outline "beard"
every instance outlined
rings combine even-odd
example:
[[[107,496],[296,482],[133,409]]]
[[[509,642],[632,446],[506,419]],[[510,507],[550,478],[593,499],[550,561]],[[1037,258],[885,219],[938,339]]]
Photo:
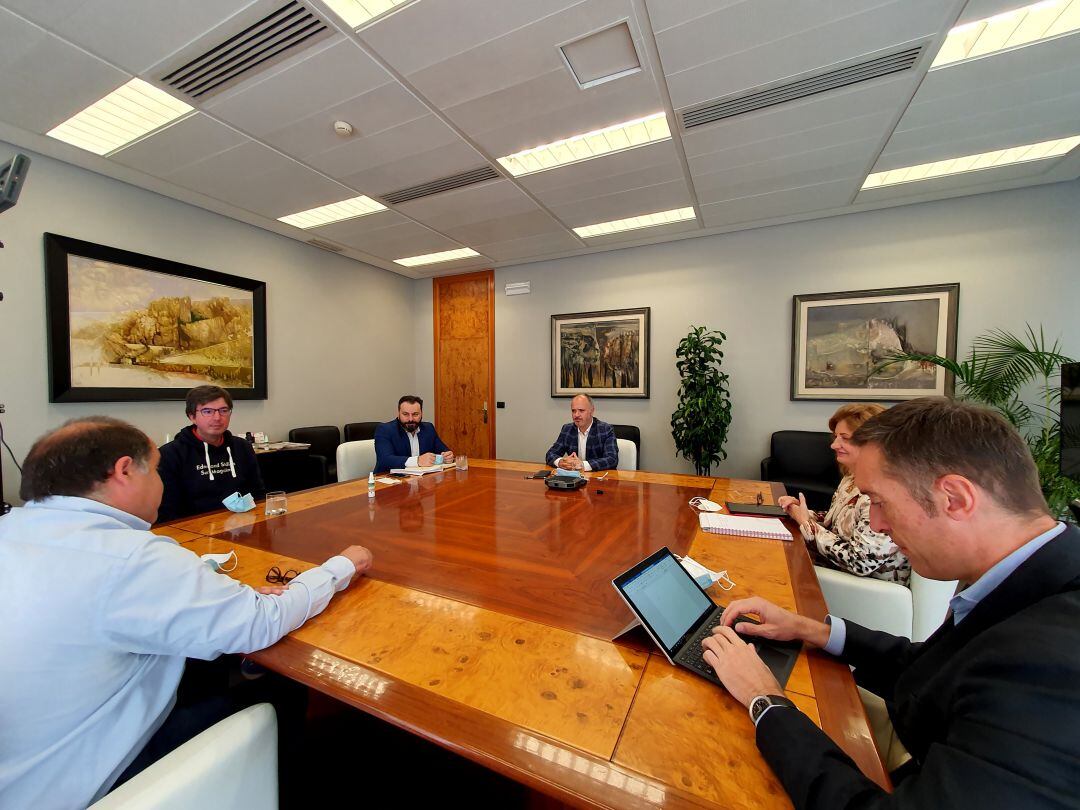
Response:
[[[406,422],[402,423],[402,427],[409,433],[415,433],[419,427],[419,423],[415,422]]]

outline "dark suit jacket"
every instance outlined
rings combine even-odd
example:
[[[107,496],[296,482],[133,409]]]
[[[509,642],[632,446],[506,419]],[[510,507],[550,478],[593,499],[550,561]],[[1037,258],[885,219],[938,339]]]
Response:
[[[614,469],[618,463],[618,448],[613,428],[610,424],[594,418],[586,444],[586,456],[584,460],[588,461],[592,470]],[[547,453],[546,460],[549,465],[554,466],[559,458],[578,451],[578,430],[572,422],[563,425],[559,435]]]
[[[915,643],[848,623],[843,660],[855,667],[856,682],[886,699],[897,735],[914,758],[916,768],[889,796],[864,777],[845,754],[800,711],[771,709],[757,725],[757,744],[798,808],[1024,808],[1080,808],[1080,530],[1073,526],[1045,545],[978,603],[957,627],[950,620],[924,643]]]
[[[404,467],[408,458],[412,455],[408,435],[397,419],[379,425],[376,429],[374,438],[377,457],[375,472],[385,472],[391,469]],[[432,424],[428,422],[422,422],[418,428],[419,453],[422,455],[429,452],[440,453],[450,449],[441,440]]]

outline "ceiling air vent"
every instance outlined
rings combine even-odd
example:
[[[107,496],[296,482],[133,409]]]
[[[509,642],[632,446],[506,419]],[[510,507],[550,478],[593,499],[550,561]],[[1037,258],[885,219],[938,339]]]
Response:
[[[331,34],[329,27],[306,7],[294,0],[285,4],[272,13],[162,77],[164,83],[192,98],[203,99],[218,93],[257,70],[262,70],[290,55],[302,46],[306,47]]]
[[[381,195],[381,199],[389,204],[398,204],[475,184],[502,176],[492,167],[488,165],[482,167]]]
[[[311,245],[324,250],[337,253],[340,253],[344,251],[344,247],[332,243],[321,239],[316,238],[314,239],[307,240],[307,244]]]
[[[825,92],[911,69],[915,65],[923,51],[923,45],[893,52],[824,72],[820,72],[753,91],[712,101],[681,111],[680,116],[685,130],[739,115],[805,98]]]

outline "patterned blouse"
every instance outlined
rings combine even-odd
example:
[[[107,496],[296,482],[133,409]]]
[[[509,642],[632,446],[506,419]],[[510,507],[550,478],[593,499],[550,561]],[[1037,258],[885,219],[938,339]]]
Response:
[[[813,558],[827,566],[859,576],[866,576],[907,585],[910,577],[910,563],[888,535],[876,532],[870,528],[870,499],[858,490],[851,475],[846,475],[840,483],[833,497],[830,508],[820,524],[803,524],[802,533]]]

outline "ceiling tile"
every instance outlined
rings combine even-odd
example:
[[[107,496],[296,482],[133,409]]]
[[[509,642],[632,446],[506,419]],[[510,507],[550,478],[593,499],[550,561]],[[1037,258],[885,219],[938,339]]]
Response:
[[[354,192],[318,174],[258,143],[250,142],[178,169],[164,176],[167,180],[271,219],[355,196]]]
[[[648,187],[623,191],[580,201],[551,206],[552,211],[571,228],[635,216],[691,206],[692,198],[684,181],[681,179]]]
[[[115,153],[109,159],[158,177],[163,177],[184,167],[250,141],[245,136],[201,113],[195,113]]]
[[[552,233],[472,246],[476,250],[496,261],[529,260],[559,253],[564,253],[583,249],[583,243],[575,236],[566,231]]]
[[[133,3],[128,0],[47,0],[4,0],[3,5],[63,37],[78,41],[86,50],[135,74],[140,73],[250,4],[251,0],[186,0],[181,3]]]
[[[700,210],[706,228],[753,223],[813,211],[825,211],[846,206],[862,182],[844,179],[824,183],[710,204],[702,204]]]
[[[299,54],[290,61],[277,65],[269,71],[209,100],[205,106],[208,111],[256,137],[281,129],[283,124],[291,123],[360,95],[390,81],[390,76],[349,38],[337,37],[327,43],[321,43]]]
[[[4,9],[0,9],[0,74],[3,84],[3,98],[0,114],[5,122],[35,133],[43,134],[127,82],[131,77]]]

